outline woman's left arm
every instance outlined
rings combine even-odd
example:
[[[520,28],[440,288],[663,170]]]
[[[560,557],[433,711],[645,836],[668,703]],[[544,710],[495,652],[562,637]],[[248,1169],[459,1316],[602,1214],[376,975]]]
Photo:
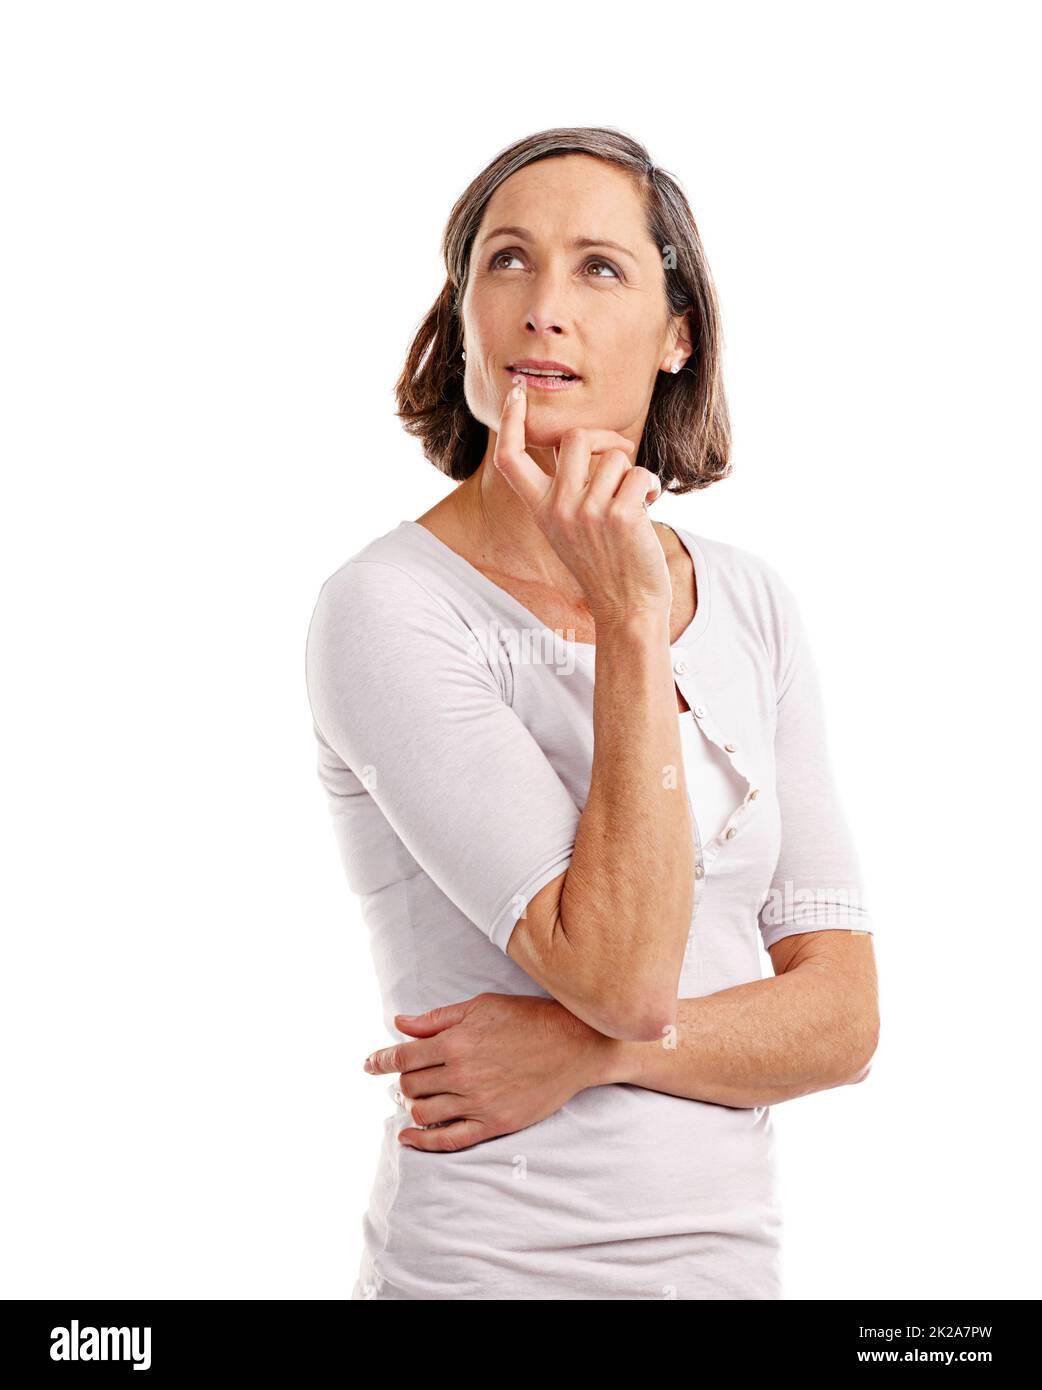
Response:
[[[398,1133],[399,1141],[432,1152],[466,1146],[440,1132],[439,1126],[464,1117],[472,1122],[473,1143],[520,1130],[556,1112],[578,1092],[591,1086],[625,1083],[696,1100],[740,1108],[763,1106],[861,1080],[867,1074],[879,1031],[876,976],[871,933],[833,929],[786,936],[769,951],[778,974],[704,996],[680,999],[677,1025],[658,1042],[629,1042],[604,1036],[552,998],[487,993],[410,1018],[398,1015],[394,1023],[412,1039],[380,1050],[367,1059],[366,1070],[376,1074],[399,1073],[400,1102],[416,1122]]]
[[[774,743],[776,789],[781,819],[781,848],[769,891],[758,913],[759,928],[775,975],[679,1002],[677,1034],[658,1043],[616,1044],[605,1048],[606,1078],[736,1107],[762,1106],[864,1078],[879,1037],[879,1012],[871,917],[865,903],[860,864],[832,767],[821,679],[799,605],[787,583],[768,565],[771,649],[776,700]]]
[[[852,930],[825,930],[787,936],[770,949],[776,976],[741,984],[706,996],[681,999],[675,1035],[666,1034],[661,1042],[633,1043],[606,1038],[593,1055],[595,1084],[625,1082],[686,1097],[741,1108],[764,1106],[861,1080],[867,1075],[879,1034],[878,990],[871,933]]]

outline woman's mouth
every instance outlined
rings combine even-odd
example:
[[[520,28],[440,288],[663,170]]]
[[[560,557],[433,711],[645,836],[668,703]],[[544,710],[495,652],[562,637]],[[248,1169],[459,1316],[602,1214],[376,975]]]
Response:
[[[526,389],[533,389],[539,391],[561,391],[579,386],[583,382],[580,377],[560,372],[549,372],[541,370],[508,367],[505,370],[510,377],[520,376],[524,378]]]

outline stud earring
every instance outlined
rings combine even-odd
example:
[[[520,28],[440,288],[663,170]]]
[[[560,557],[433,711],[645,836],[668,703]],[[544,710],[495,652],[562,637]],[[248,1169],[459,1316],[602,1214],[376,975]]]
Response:
[[[671,366],[671,373],[676,374],[680,369],[679,364],[675,363]]]
[[[461,356],[464,361],[466,360],[466,352],[464,349],[461,353]]]

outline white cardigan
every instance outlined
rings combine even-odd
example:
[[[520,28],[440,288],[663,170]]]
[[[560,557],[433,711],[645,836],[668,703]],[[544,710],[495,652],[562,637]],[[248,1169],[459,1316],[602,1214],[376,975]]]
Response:
[[[369,930],[389,1035],[407,1042],[392,1020],[487,991],[549,996],[505,952],[518,915],[538,890],[567,869],[592,770],[595,646],[563,639],[418,522],[404,521],[345,561],[322,585],[308,631],[304,665],[319,759],[344,868]],[[541,1123],[451,1154],[425,1153],[396,1143],[395,1131],[411,1123],[403,1108],[389,1117],[364,1232],[365,1254],[353,1298],[432,1299],[779,1298],[780,1213],[776,1204],[770,1108],[728,1108],[625,1084],[587,1088]],[[681,718],[686,777],[696,825],[696,892],[679,997],[707,994],[762,977],[757,932],[767,948],[788,934],[826,928],[874,930],[863,900],[859,866],[832,776],[817,672],[793,595],[770,565],[744,549],[673,527],[694,560],[698,610],[672,649],[675,680],[691,708]],[[525,1180],[514,1174],[517,1154],[525,1155]]]

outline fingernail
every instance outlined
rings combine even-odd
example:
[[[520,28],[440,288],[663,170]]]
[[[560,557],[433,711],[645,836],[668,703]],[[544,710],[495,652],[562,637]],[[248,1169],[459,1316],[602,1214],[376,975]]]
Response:
[[[367,1072],[371,1072],[371,1064],[370,1066],[371,1059],[367,1057],[363,1065],[363,1069]]]

